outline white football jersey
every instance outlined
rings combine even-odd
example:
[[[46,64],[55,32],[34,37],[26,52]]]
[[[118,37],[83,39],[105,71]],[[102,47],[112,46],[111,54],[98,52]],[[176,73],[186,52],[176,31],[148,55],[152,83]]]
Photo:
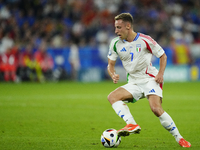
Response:
[[[110,44],[108,58],[116,62],[118,55],[121,60],[124,68],[125,68],[127,75],[127,81],[130,83],[143,83],[153,79],[157,75],[158,71],[155,67],[152,66],[151,61],[152,55],[154,55],[159,58],[160,57],[164,54],[164,51],[158,43],[154,41],[151,37],[140,33],[136,33],[138,34],[132,42],[128,42],[117,37],[112,40]]]

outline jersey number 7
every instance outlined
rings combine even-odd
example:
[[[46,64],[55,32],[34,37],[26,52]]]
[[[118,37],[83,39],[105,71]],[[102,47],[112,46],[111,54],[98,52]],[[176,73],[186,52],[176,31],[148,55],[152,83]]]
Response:
[[[131,53],[131,61],[133,61],[134,52],[133,54],[131,51],[130,55]]]

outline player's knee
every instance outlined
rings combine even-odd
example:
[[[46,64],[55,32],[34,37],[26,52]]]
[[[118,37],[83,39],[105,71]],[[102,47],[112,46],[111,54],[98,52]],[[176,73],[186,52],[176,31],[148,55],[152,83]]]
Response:
[[[113,101],[113,97],[111,92],[107,97],[108,100],[112,105]]]
[[[116,98],[116,97],[113,93],[112,91],[107,97],[107,98],[111,105],[117,101],[119,100]]]

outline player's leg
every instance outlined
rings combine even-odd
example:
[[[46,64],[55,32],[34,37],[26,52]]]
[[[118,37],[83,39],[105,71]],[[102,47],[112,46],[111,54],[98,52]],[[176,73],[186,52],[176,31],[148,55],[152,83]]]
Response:
[[[125,88],[119,87],[108,95],[108,99],[112,106],[115,111],[118,115],[120,117],[125,121],[127,125],[122,129],[118,130],[118,134],[121,136],[127,136],[131,133],[139,133],[139,132],[141,129],[139,125],[137,124],[132,115],[128,107],[123,101],[128,100],[133,100],[133,95],[128,91]]]
[[[163,110],[161,105],[162,101],[161,97],[160,97],[156,95],[150,95],[148,96],[150,107],[152,111],[159,119],[162,126],[174,136],[176,140],[179,144],[180,146],[185,147],[189,147],[192,145],[189,142],[185,141],[179,132],[177,127],[176,127],[175,123],[172,118],[171,118],[169,114]]]
[[[152,111],[157,117],[161,116],[164,112],[164,111],[161,104],[162,104],[162,98],[157,95],[148,95],[147,98],[148,98],[150,107]]]
[[[159,96],[155,95],[149,95],[148,98],[150,107],[153,113],[159,118],[160,122],[164,128],[168,130],[174,137],[182,138],[182,137],[179,132],[174,122],[170,116],[163,110],[161,105],[162,101],[161,103],[161,98]]]
[[[132,116],[128,107],[123,101],[124,100],[132,98],[133,99],[131,94],[128,91],[121,87],[119,87],[108,95],[108,100],[111,104],[113,108],[119,117],[120,117],[128,124],[136,124],[135,120],[133,118],[133,116]]]

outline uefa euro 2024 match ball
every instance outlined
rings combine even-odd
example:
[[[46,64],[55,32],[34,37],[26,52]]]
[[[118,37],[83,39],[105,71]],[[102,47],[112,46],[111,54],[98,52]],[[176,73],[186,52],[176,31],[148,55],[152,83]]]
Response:
[[[103,146],[109,148],[113,147],[117,147],[121,142],[121,138],[119,135],[118,137],[117,130],[113,129],[108,129],[104,131],[101,136],[101,142]]]

